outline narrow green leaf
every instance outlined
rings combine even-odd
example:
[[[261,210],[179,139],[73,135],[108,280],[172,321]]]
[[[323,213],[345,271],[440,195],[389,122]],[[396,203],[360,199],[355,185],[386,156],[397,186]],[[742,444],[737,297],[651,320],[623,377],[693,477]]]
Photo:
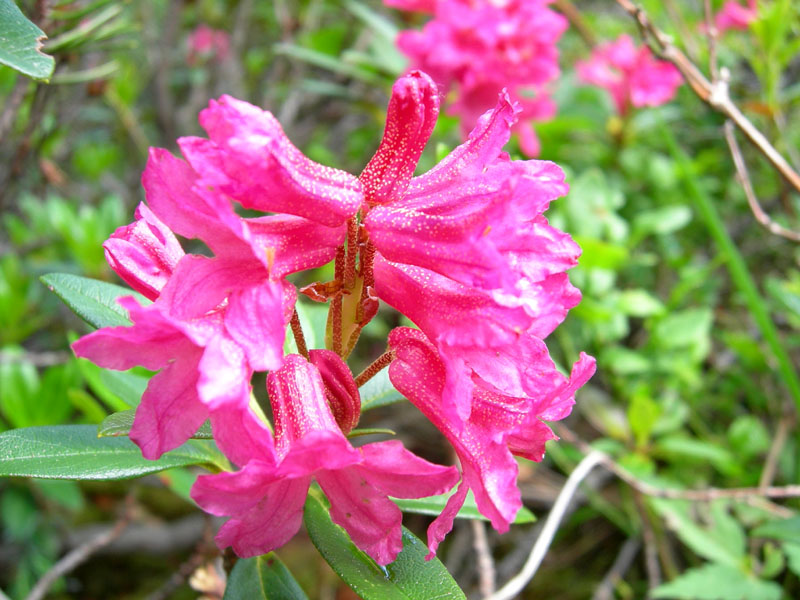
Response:
[[[396,436],[396,432],[390,429],[382,428],[358,428],[352,430],[346,437],[351,438],[369,435],[382,434]]]
[[[113,326],[122,326],[131,325],[126,312],[116,301],[119,297],[128,296],[133,296],[142,304],[149,304],[149,301],[139,294],[127,288],[101,281],[64,273],[53,273],[42,276],[41,280],[46,286],[63,300],[68,307],[86,322],[98,328]]]
[[[113,437],[128,436],[135,417],[135,408],[114,413],[106,417],[98,427],[97,433],[97,437]],[[194,439],[213,439],[210,422],[206,420],[192,437]]]
[[[425,562],[428,550],[424,543],[403,527],[403,549],[394,562],[384,567],[379,566],[368,556],[354,545],[343,529],[333,523],[328,512],[327,502],[319,491],[312,489],[306,501],[304,519],[305,524],[313,543],[336,573],[364,600],[455,599],[466,599],[464,594],[442,564],[437,558]]]
[[[340,60],[339,57],[296,45],[287,43],[278,43],[273,46],[275,53],[287,56],[293,59],[305,62],[341,75],[362,81],[366,83],[378,84],[381,83],[381,78],[371,72]]]
[[[33,23],[27,19],[12,0],[0,0],[0,62],[32,78],[46,81],[52,76],[55,66],[54,58],[40,51],[42,44],[41,39],[46,37],[45,33]]]
[[[96,425],[64,425],[16,429],[0,433],[0,476],[16,476],[61,479],[94,480],[114,480],[132,478],[174,467],[193,465],[208,465],[223,469],[227,466],[223,457],[210,442],[191,441],[153,461],[144,459],[139,448],[126,438],[98,438]]]
[[[389,379],[388,369],[384,369],[377,374],[365,383],[359,390],[361,399],[361,411],[364,411],[398,402],[405,399],[394,387]]]
[[[420,499],[401,499],[393,498],[392,500],[405,512],[437,516],[442,512],[448,499],[456,490],[444,494]],[[464,504],[457,514],[455,518],[489,521],[479,511],[471,490],[465,500]],[[515,524],[533,523],[537,520],[536,516],[523,506],[518,512],[513,522]]]
[[[240,559],[234,567],[229,576],[223,600],[307,600],[307,596],[288,570],[275,553],[271,552],[265,555],[246,559]]]

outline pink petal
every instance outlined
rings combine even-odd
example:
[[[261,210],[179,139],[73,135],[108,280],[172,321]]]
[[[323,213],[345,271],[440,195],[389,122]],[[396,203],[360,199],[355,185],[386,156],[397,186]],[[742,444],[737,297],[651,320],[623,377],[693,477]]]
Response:
[[[197,393],[197,362],[199,352],[193,357],[187,356],[172,363],[162,371],[151,378],[136,411],[134,422],[129,435],[130,439],[140,447],[144,458],[151,460],[158,459],[163,453],[179,446],[190,438],[208,417],[208,410],[199,399]]]
[[[426,13],[432,14],[435,10],[437,0],[384,0],[384,5],[402,10]]]
[[[518,338],[519,334],[530,326],[531,320],[520,306],[508,308],[496,303],[491,296],[424,269],[388,262],[378,255],[374,262],[375,285],[376,295],[408,317],[437,343],[488,347],[512,342]]]
[[[471,417],[466,423],[454,422],[443,408],[442,399],[445,383],[445,369],[435,350],[420,331],[406,328],[398,328],[391,332],[389,342],[397,357],[389,367],[390,379],[398,391],[409,399],[447,438],[453,446],[461,462],[464,483],[473,491],[479,509],[492,523],[493,527],[501,532],[506,531],[521,505],[520,493],[516,485],[517,465],[503,441],[503,430],[494,430],[495,424],[490,420],[475,420]]]
[[[289,141],[274,116],[252,105],[228,96],[223,96],[217,101],[211,101],[208,108],[200,113],[200,122],[218,149],[212,153],[208,146],[198,147],[188,157],[198,171],[205,174],[205,166],[211,163],[215,170],[213,182],[220,191],[239,202],[246,208],[269,212],[294,214],[331,227],[340,226],[357,211],[362,201],[361,187],[356,178],[342,171],[321,165],[308,159]],[[224,180],[216,177],[224,172]]]
[[[439,98],[436,86],[429,76],[419,71],[413,71],[394,82],[387,114],[387,120],[383,138],[377,151],[360,176],[366,201],[370,204],[382,204],[399,199],[404,193],[413,174],[420,156],[436,123],[439,110]]]
[[[402,549],[401,527],[402,523],[402,514],[399,508],[383,494],[377,491],[362,477],[360,472],[354,468],[317,474],[317,480],[331,503],[330,515],[333,521],[345,529],[354,543],[381,565],[385,565],[393,561]]]
[[[427,532],[429,553],[426,557],[427,561],[434,557],[440,543],[453,528],[454,521],[466,498],[468,492],[470,488],[466,482],[462,481],[455,493],[449,497],[444,508],[440,514],[428,527]]]
[[[328,227],[303,218],[286,215],[275,215],[254,219],[247,219],[246,223],[250,232],[250,242],[254,256],[268,257],[270,276],[275,279],[297,272],[322,266],[334,259],[337,247],[343,244],[346,234],[346,225],[335,227]]]
[[[246,406],[244,407],[227,407],[210,412],[211,422],[214,439],[219,448],[231,461],[240,466],[246,465],[250,460],[254,460],[271,465],[277,465],[277,455],[275,450],[273,436],[267,425]]]
[[[324,386],[327,399],[336,423],[345,435],[355,428],[360,417],[360,393],[349,368],[339,355],[329,350],[310,350],[309,355],[309,360],[320,372]]]
[[[253,285],[234,292],[229,296],[224,318],[225,328],[236,343],[243,349],[252,368],[258,371],[274,370],[279,368],[283,361],[283,346],[287,321],[284,317],[284,294],[288,294],[293,298],[289,301],[293,304],[295,296],[294,287],[280,282],[267,281],[259,285]]]
[[[195,191],[199,176],[186,162],[171,155],[166,149],[151,148],[147,165],[142,177],[142,182],[150,208],[172,231],[184,237],[201,239],[217,254],[224,253],[233,247],[241,246],[241,226],[228,201],[220,196],[209,192],[201,195]]]
[[[118,228],[103,245],[107,261],[115,272],[133,288],[152,300],[156,299],[184,252],[173,234],[147,207],[144,203],[140,203],[136,211],[136,221],[129,225]]]
[[[220,307],[225,298],[234,291],[260,284],[267,279],[267,272],[258,261],[238,261],[220,257],[210,258],[198,255],[187,255],[179,263],[171,279],[162,291],[159,301],[166,306],[170,314],[179,319],[186,320],[204,316],[210,311]]]
[[[232,546],[237,555],[244,558],[264,554],[285,544],[299,529],[302,519],[302,511],[311,478],[273,480],[269,473],[270,468],[255,462],[248,465],[239,472],[199,476],[191,491],[192,498],[205,510],[213,514],[233,516],[221,528],[215,539],[220,549]]]
[[[243,349],[228,336],[221,332],[209,341],[205,347],[198,365],[199,375],[197,386],[199,395],[204,404],[211,410],[217,410],[224,407],[240,409],[247,407],[250,399],[252,369],[246,359]]]
[[[353,467],[373,487],[390,496],[398,498],[421,498],[444,493],[453,487],[460,478],[456,467],[437,465],[426,461],[404,448],[399,439],[363,445],[359,448],[364,460],[363,464]]]
[[[151,370],[158,370],[168,365],[171,360],[178,356],[195,351],[196,347],[172,321],[163,316],[156,306],[141,307],[133,297],[121,298],[119,303],[128,310],[133,326],[109,327],[98,330],[83,337],[71,344],[76,356],[88,358],[100,366],[116,370],[126,370],[139,365]]]

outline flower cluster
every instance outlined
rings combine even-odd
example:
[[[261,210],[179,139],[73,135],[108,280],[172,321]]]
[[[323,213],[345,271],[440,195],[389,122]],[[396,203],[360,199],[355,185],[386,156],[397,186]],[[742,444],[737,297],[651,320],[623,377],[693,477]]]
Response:
[[[747,0],[747,6],[744,6],[735,0],[727,0],[715,17],[714,22],[719,33],[729,30],[745,30],[749,28],[750,23],[758,17],[758,11],[757,0]]]
[[[537,156],[541,148],[531,123],[551,119],[557,108],[548,95],[548,86],[559,74],[557,42],[569,24],[565,18],[548,7],[550,0],[509,0],[502,2],[487,0],[384,0],[387,5],[406,10],[430,13],[435,16],[420,31],[410,30],[401,32],[396,42],[400,50],[409,57],[413,68],[427,71],[440,86],[455,91],[455,100],[449,107],[450,112],[459,116],[464,134],[469,131],[479,116],[493,105],[499,92],[505,88],[521,109],[514,131],[518,134],[521,148],[528,156]]]
[[[431,78],[414,71],[394,84],[383,141],[359,178],[313,162],[292,145],[271,113],[225,95],[199,114],[208,138],[187,137],[177,140],[185,160],[152,148],[143,179],[147,204],[138,206],[135,223],[118,229],[104,245],[110,265],[130,285],[153,302],[143,305],[130,296],[121,300],[133,325],[100,329],[75,342],[74,352],[110,369],[128,369],[137,364],[158,372],[148,383],[129,436],[151,460],[186,441],[209,418],[217,445],[239,470],[198,477],[191,494],[199,505],[212,514],[229,517],[215,539],[244,557],[265,553],[285,543],[299,529],[303,504],[313,478],[331,501],[331,516],[363,550],[381,564],[392,562],[401,548],[401,512],[391,498],[418,498],[447,492],[460,484],[428,531],[432,556],[471,489],[480,511],[504,532],[521,506],[514,455],[541,461],[546,441],[555,437],[543,420],[559,420],[570,412],[575,391],[594,373],[594,360],[582,354],[568,378],[557,370],[543,341],[581,297],[565,274],[576,262],[580,250],[568,235],[550,226],[542,215],[550,201],[568,191],[560,168],[546,161],[512,161],[503,150],[519,109],[502,93],[494,109],[481,116],[469,139],[429,172],[413,178],[415,167],[437,119],[440,97]],[[462,469],[428,463],[393,440],[354,446],[348,436],[360,418],[359,384],[387,364],[392,384],[438,428],[454,447]],[[420,329],[398,328],[390,333],[387,352],[356,381],[345,362],[362,328],[375,314],[381,300],[407,315]],[[335,278],[299,290],[311,298],[331,303],[326,348],[306,349],[295,307],[298,292],[286,276],[335,261]],[[266,371],[272,427],[250,395],[253,372]],[[185,254],[175,235],[203,241],[214,255]],[[288,325],[296,335],[299,354],[283,355],[284,338]]]
[[[636,47],[629,35],[622,35],[617,40],[598,46],[593,52],[589,60],[577,63],[578,75],[583,81],[606,89],[611,95],[618,113],[623,116],[628,113],[631,107],[658,106],[671,100],[683,81],[679,71],[670,63],[654,58],[650,50],[646,46]]]
[[[228,33],[223,30],[216,30],[211,28],[206,25],[200,25],[191,32],[187,39],[188,51],[187,56],[189,64],[195,64],[210,59],[214,59],[219,62],[223,62],[230,54],[230,37]]]

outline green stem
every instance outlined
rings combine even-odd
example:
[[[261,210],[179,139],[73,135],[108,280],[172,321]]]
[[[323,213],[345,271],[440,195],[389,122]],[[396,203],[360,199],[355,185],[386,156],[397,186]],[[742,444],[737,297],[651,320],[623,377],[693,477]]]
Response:
[[[778,372],[796,405],[800,408],[800,379],[787,352],[782,344],[776,327],[742,256],[726,229],[717,209],[708,195],[698,184],[692,175],[690,159],[680,147],[668,127],[662,123],[662,134],[671,153],[681,170],[686,188],[705,223],[711,236],[719,248],[734,284],[743,295],[747,306],[768,347],[777,363]]]

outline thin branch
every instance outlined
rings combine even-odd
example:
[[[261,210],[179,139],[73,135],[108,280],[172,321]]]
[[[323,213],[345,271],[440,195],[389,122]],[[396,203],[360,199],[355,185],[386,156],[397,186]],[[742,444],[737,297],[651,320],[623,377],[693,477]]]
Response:
[[[493,559],[486,532],[485,523],[479,520],[472,520],[470,523],[473,534],[473,547],[477,555],[477,559],[479,579],[479,590],[482,598],[490,598],[495,591],[496,587],[496,573]]]
[[[578,449],[587,454],[596,453],[601,454],[599,460],[601,465],[633,488],[647,496],[671,499],[708,502],[719,499],[747,500],[753,498],[791,498],[800,497],[800,485],[735,488],[711,488],[689,490],[681,489],[661,488],[640,480],[613,460],[610,456],[594,449],[587,443],[579,438],[570,430],[561,424],[553,426],[557,434],[566,441],[575,445]]]
[[[510,600],[523,590],[534,576],[547,552],[560,523],[576,492],[580,483],[588,476],[592,469],[604,460],[605,455],[598,451],[593,451],[582,459],[570,475],[560,492],[547,518],[541,533],[533,547],[528,559],[519,574],[514,577],[496,593],[491,596],[488,600]]]
[[[309,355],[307,346],[297,310],[295,307],[290,323],[291,328],[299,354],[308,359]]]
[[[653,589],[659,586],[662,580],[661,573],[661,569],[658,558],[658,549],[655,534],[644,502],[642,493],[634,488],[633,493],[634,504],[641,521],[645,552],[645,563],[648,580],[649,589]]]
[[[644,38],[656,55],[674,64],[684,77],[691,88],[700,99],[713,109],[729,118],[759,150],[773,166],[796,190],[800,191],[800,176],[766,138],[739,109],[730,99],[726,83],[721,80],[712,85],[694,63],[678,48],[673,44],[668,36],[654,25],[644,11],[629,0],[615,0],[635,20]]]
[[[795,421],[794,415],[791,411],[781,416],[774,438],[769,450],[759,481],[759,488],[765,488],[771,485],[776,473],[780,454],[787,440]]]
[[[641,547],[641,541],[635,537],[631,537],[626,540],[611,567],[593,594],[591,600],[614,600],[614,588],[618,582],[620,582],[630,568]]]
[[[112,528],[101,533],[69,552],[47,571],[37,582],[25,600],[42,600],[58,578],[70,572],[90,557],[94,552],[107,545],[117,538],[129,524],[132,518],[132,512],[133,502],[131,496],[126,501],[126,507],[124,513],[117,521]]]
[[[589,48],[593,48],[597,44],[593,31],[587,25],[581,14],[580,10],[569,0],[554,0],[553,7],[564,16],[575,29],[583,41]]]
[[[725,137],[729,147],[739,179],[751,210],[757,221],[771,233],[796,242],[800,242],[800,233],[786,228],[773,221],[766,213],[761,206],[753,188],[741,150],[736,139],[732,123],[728,119],[724,126]]]
[[[714,22],[712,9],[710,0],[704,0],[704,16],[709,48],[709,67],[713,82],[719,81],[719,72],[717,54],[717,43],[718,31]]]
[[[395,357],[394,351],[389,350],[381,355],[372,363],[362,371],[359,375],[355,377],[355,382],[358,388],[362,386],[384,368],[390,364]]]

